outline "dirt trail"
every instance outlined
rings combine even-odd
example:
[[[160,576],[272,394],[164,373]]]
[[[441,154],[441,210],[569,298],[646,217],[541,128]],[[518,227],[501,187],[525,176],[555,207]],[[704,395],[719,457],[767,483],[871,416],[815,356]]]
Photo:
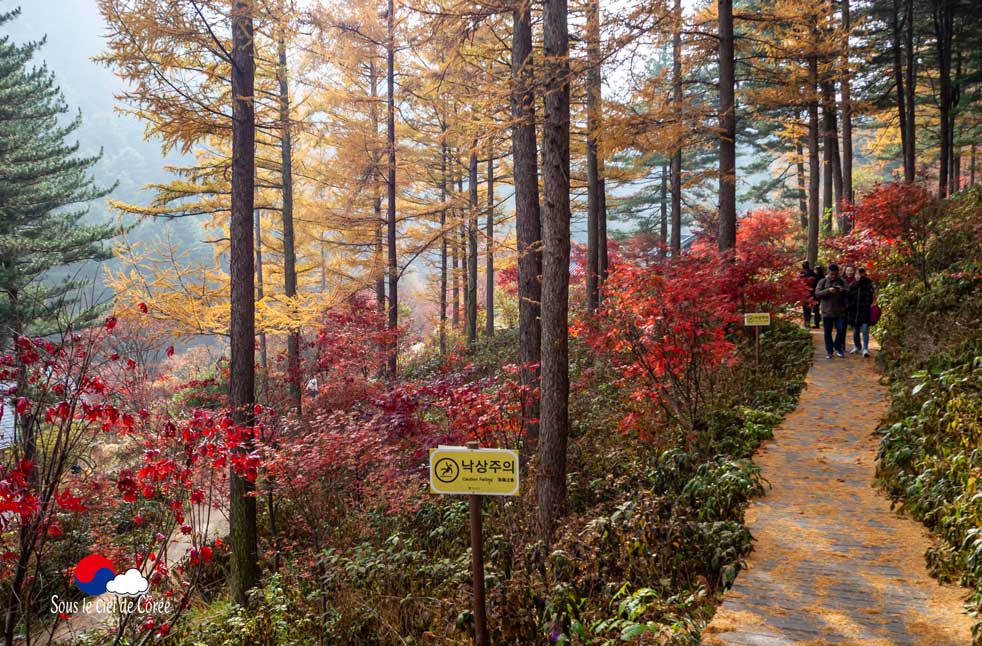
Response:
[[[867,646],[970,646],[972,620],[962,612],[963,589],[940,585],[926,573],[924,555],[931,541],[923,525],[892,513],[888,501],[872,487],[877,439],[873,433],[886,407],[886,393],[871,360],[848,354],[846,358],[826,359],[821,335],[813,333],[817,354],[797,409],[775,431],[775,440],[762,446],[755,459],[772,488],[747,510],[747,523],[756,540],[754,552],[702,637],[706,646],[763,646],[847,644]]]
[[[83,610],[54,625],[53,632],[49,630],[36,631],[30,643],[47,644],[60,644],[77,643],[81,636],[90,631],[104,628],[112,624],[116,618],[112,612],[100,612],[96,609],[106,607],[113,595],[107,593],[98,596],[86,598],[90,604],[88,613]],[[209,542],[216,537],[226,537],[229,532],[227,502],[216,508],[212,508],[204,504],[195,506],[195,513],[200,520],[200,525],[205,528],[204,535]],[[175,529],[170,538],[166,550],[166,562],[172,569],[185,560],[189,549],[193,545],[190,537]]]

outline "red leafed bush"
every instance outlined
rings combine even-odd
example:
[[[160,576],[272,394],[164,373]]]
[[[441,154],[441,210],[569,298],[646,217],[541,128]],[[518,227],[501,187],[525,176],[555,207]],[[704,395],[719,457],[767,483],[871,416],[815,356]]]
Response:
[[[622,384],[630,390],[636,409],[622,421],[622,429],[642,429],[641,420],[652,411],[656,411],[690,429],[695,425],[712,374],[734,360],[734,344],[726,337],[727,327],[738,320],[732,297],[721,288],[720,276],[726,273],[715,255],[683,256],[658,269],[630,264],[621,265],[612,272],[606,285],[604,306],[596,320],[575,327],[575,333],[583,335],[591,346],[607,354],[622,377]]]
[[[0,598],[39,600],[67,592],[74,564],[88,553],[99,553],[120,566],[139,567],[157,595],[161,593],[174,601],[163,614],[177,617],[190,596],[204,561],[187,562],[187,554],[204,554],[207,540],[209,509],[227,488],[229,465],[247,479],[258,479],[261,455],[251,447],[253,429],[235,426],[223,412],[192,411],[175,417],[164,411],[133,410],[141,400],[132,396],[131,387],[142,388],[138,370],[118,370],[124,358],[117,352],[115,338],[123,325],[111,316],[104,325],[56,339],[18,338],[12,353],[0,357],[0,378],[7,398],[17,398],[13,411],[18,440],[0,455]],[[173,528],[180,527],[184,554],[170,543]],[[49,572],[64,572],[64,580],[30,575],[42,567]],[[12,609],[16,617],[39,609],[20,604]]]
[[[335,410],[346,409],[357,402],[374,396],[381,392],[383,385],[377,378],[385,364],[385,350],[391,342],[398,339],[399,333],[388,329],[384,314],[379,312],[374,302],[360,294],[349,301],[325,313],[324,320],[313,344],[316,354],[312,371],[314,380],[308,390],[315,400],[313,407],[317,410]]]
[[[797,276],[800,270],[794,218],[785,211],[758,210],[750,212],[738,221],[736,251],[727,256],[713,280],[713,288],[729,297],[740,311],[775,311],[800,302],[809,296],[810,290]],[[714,262],[718,255],[715,240],[701,235],[686,255],[701,258],[706,262]]]
[[[810,289],[798,279],[797,249],[794,234],[794,219],[789,213],[782,211],[759,210],[750,212],[738,222],[736,255],[733,261],[722,266],[718,287],[723,293],[730,296],[741,311],[777,311],[786,306],[795,304],[808,297]]]
[[[855,210],[856,226],[853,247],[863,242],[868,250],[875,253],[869,260],[878,260],[895,271],[903,272],[914,269],[926,286],[929,282],[928,247],[940,211],[935,207],[939,204],[922,185],[911,183],[892,183],[877,186],[863,198]],[[890,262],[890,255],[896,255],[896,262]]]

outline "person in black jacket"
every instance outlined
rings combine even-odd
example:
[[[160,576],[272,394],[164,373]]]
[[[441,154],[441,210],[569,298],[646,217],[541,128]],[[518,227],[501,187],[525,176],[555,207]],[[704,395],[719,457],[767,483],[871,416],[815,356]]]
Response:
[[[869,328],[871,320],[871,309],[875,299],[876,287],[867,275],[865,268],[860,267],[857,271],[857,277],[849,286],[848,296],[847,323],[852,327],[854,346],[850,353],[862,352],[863,357],[869,357]]]
[[[820,265],[816,265],[814,272],[814,276],[812,279],[812,308],[814,320],[813,328],[817,329],[821,327],[821,323],[820,300],[815,293],[818,283],[825,278],[826,274],[824,267]]]
[[[821,309],[827,358],[832,359],[834,354],[840,357],[844,357],[846,319],[848,304],[848,287],[845,280],[839,275],[839,266],[830,263],[827,276],[820,281],[816,288],[816,296],[821,300]],[[833,340],[833,329],[836,335]]]
[[[812,270],[808,261],[804,261],[802,265],[802,270],[798,275],[799,279],[810,291],[809,295],[805,297],[802,303],[802,308],[804,324],[804,328],[809,328],[811,324],[812,314],[812,308],[814,296],[814,290],[817,283],[816,273]]]

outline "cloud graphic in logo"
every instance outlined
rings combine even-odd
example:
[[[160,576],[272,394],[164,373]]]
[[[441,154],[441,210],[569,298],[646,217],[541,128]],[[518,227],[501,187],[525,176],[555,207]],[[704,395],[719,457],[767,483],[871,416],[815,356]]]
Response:
[[[91,596],[103,594],[107,589],[107,583],[113,580],[116,575],[111,561],[99,554],[93,554],[83,558],[75,567],[75,583],[84,594]]]
[[[110,581],[106,585],[106,591],[119,595],[128,596],[137,596],[146,592],[149,587],[149,583],[145,577],[135,568],[130,568],[125,573],[117,575]]]

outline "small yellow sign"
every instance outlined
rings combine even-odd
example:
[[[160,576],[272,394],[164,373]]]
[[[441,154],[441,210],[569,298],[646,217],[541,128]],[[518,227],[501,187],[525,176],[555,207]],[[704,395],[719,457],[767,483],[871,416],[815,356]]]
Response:
[[[744,313],[744,326],[769,326],[771,323],[770,313],[761,313]]]
[[[508,496],[517,495],[519,488],[519,468],[517,451],[493,448],[474,449],[452,446],[442,446],[429,451],[429,468],[431,492],[436,494],[465,495],[470,494]]]

